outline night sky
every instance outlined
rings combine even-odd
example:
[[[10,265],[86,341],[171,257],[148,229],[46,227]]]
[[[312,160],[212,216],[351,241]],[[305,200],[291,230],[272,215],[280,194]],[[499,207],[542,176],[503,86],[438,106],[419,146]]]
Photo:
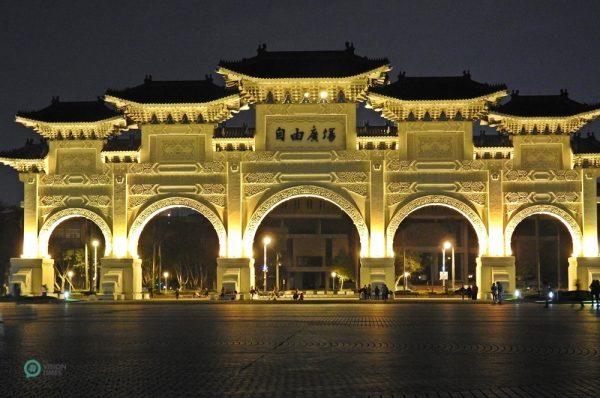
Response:
[[[60,95],[61,100],[89,100],[103,94],[107,88],[120,88],[140,84],[146,74],[152,74],[154,79],[198,79],[214,71],[219,59],[237,59],[254,55],[258,44],[266,41],[268,50],[343,49],[345,40],[354,42],[357,54],[373,57],[387,56],[393,65],[392,80],[404,69],[408,75],[457,75],[468,68],[475,80],[506,83],[510,89],[519,89],[521,93],[553,94],[566,87],[572,98],[586,102],[600,102],[600,2],[596,1],[388,1],[220,1],[203,2],[181,1],[19,1],[3,2],[0,14],[0,139],[0,150],[17,147],[36,134],[14,122],[14,114],[19,110],[31,110],[47,107],[52,96]],[[0,170],[0,200],[13,205],[22,199],[21,185],[12,169],[2,166]]]

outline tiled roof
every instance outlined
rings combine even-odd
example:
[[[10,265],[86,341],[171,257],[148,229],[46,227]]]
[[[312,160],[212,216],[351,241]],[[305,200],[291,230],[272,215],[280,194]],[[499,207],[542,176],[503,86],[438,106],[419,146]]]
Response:
[[[465,71],[462,76],[421,77],[411,76],[407,76],[403,73],[399,76],[396,82],[386,85],[372,88],[371,92],[403,100],[439,100],[462,99],[476,98],[507,89],[504,84],[492,84],[482,83],[472,80],[470,74]]]
[[[509,101],[493,109],[493,112],[509,115],[525,117],[530,116],[552,117],[571,116],[600,108],[600,104],[594,105],[590,105],[578,102],[570,99],[566,90],[561,90],[560,94],[556,95],[520,95],[518,91],[513,92]]]
[[[265,43],[259,47],[256,56],[236,61],[220,61],[219,67],[242,74],[258,78],[339,78],[359,75],[389,64],[388,58],[373,59],[356,55],[352,44],[346,42],[346,48],[342,50],[324,51],[267,51]]]
[[[147,76],[142,84],[134,87],[121,90],[108,90],[107,95],[139,103],[159,103],[163,104],[172,103],[203,103],[216,100],[233,95],[237,92],[215,84],[212,77],[207,76],[205,80],[181,81],[154,81],[151,76]]]
[[[50,105],[42,110],[26,112],[22,111],[18,112],[16,116],[41,122],[56,123],[81,122],[95,122],[123,115],[122,114],[106,106],[103,100],[74,102],[66,102],[60,101],[58,97],[54,97]]]

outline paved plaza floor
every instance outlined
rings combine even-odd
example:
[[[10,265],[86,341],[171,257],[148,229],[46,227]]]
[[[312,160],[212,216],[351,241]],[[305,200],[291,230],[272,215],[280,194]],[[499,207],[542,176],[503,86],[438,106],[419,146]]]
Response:
[[[600,396],[600,311],[559,305],[547,310],[536,304],[502,305],[452,303],[328,304],[294,303],[285,304],[197,303],[114,304],[90,303],[49,304],[43,305],[0,303],[0,397],[36,396],[93,397],[145,396],[324,397],[478,396],[483,397]],[[26,379],[23,366],[31,358],[42,364],[42,372],[37,377],[35,366]]]

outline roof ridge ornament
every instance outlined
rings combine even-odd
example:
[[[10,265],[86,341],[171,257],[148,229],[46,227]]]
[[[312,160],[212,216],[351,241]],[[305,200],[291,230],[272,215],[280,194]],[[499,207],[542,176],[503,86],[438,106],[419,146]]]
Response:
[[[260,55],[266,52],[267,47],[266,43],[262,43],[261,45],[260,43],[257,49],[257,54]]]
[[[144,79],[144,84],[148,84],[148,83],[152,82],[152,76],[151,74],[147,74]]]
[[[353,42],[346,41],[345,44],[345,49],[346,51],[351,53],[354,54],[355,49],[354,44]]]

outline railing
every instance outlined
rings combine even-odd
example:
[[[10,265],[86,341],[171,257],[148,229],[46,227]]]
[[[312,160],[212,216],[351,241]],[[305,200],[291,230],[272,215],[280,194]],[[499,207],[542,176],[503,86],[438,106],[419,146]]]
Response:
[[[473,147],[473,153],[474,159],[512,159],[514,151],[513,147]]]
[[[573,154],[573,168],[596,168],[600,167],[600,153],[582,153],[578,154]]]

